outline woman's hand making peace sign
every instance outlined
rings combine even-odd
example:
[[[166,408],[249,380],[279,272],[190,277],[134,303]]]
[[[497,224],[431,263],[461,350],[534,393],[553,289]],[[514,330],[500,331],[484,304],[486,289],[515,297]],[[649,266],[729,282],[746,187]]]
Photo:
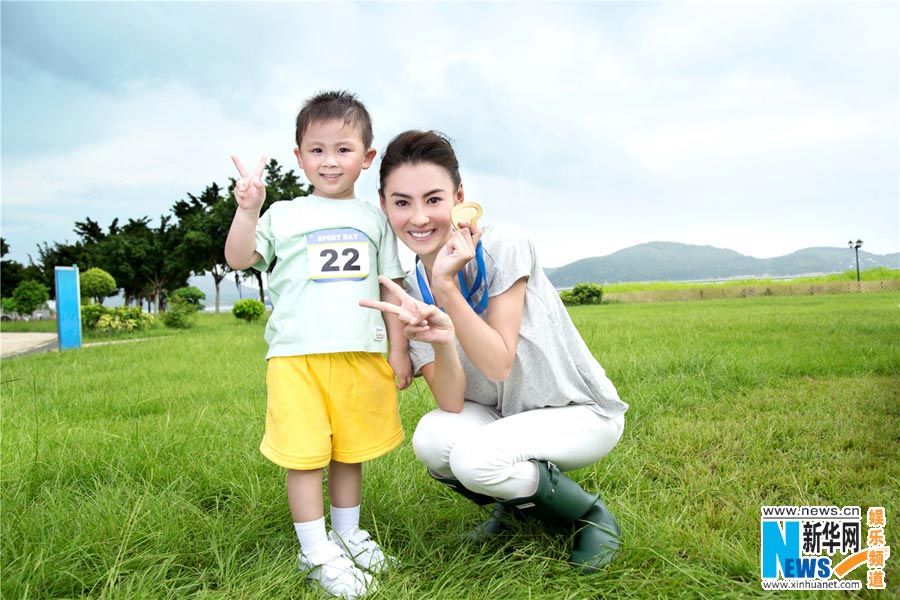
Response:
[[[401,287],[385,276],[379,276],[379,282],[390,290],[400,301],[399,305],[386,302],[364,299],[359,301],[360,306],[395,314],[404,325],[404,335],[409,339],[431,344],[445,344],[455,340],[454,328],[451,319],[437,307],[414,299]]]

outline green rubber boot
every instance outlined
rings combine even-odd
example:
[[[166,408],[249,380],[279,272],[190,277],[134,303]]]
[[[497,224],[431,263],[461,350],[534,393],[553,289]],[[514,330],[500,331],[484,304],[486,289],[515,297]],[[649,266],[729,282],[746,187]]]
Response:
[[[428,473],[432,478],[453,490],[455,492],[481,506],[496,502],[495,498],[469,490],[458,480],[454,478],[443,477],[435,474],[428,468]]]
[[[509,529],[514,522],[524,520],[524,515],[521,511],[517,510],[501,501],[497,501],[494,505],[490,517],[475,528],[467,537],[469,542],[476,544],[483,544],[496,537],[503,532]]]
[[[590,510],[578,520],[579,525],[585,524],[575,535],[573,552],[571,558],[572,563],[578,566],[582,572],[587,574],[592,573],[604,567],[612,561],[621,545],[621,529],[614,516],[598,496]]]
[[[466,498],[481,506],[494,503],[491,514],[484,522],[478,525],[464,537],[469,542],[475,544],[484,544],[505,530],[516,520],[520,520],[524,518],[521,512],[492,497],[469,490],[457,480],[436,475],[429,468],[428,472],[431,477]]]
[[[574,547],[570,561],[584,573],[592,573],[610,563],[620,547],[621,530],[615,518],[598,496],[587,493],[573,480],[564,474],[551,462],[533,460],[539,469],[539,480],[537,489],[532,496],[504,501],[508,506],[514,507],[546,523],[557,526],[574,526],[578,528],[574,538]]]

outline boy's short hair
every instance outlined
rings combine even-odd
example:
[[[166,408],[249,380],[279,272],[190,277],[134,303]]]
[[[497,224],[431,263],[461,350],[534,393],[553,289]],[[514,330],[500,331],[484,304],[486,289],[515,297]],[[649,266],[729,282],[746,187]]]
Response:
[[[350,125],[358,129],[366,149],[372,148],[373,139],[373,131],[371,118],[365,106],[350,92],[342,90],[338,91],[322,92],[308,99],[297,115],[296,121],[295,138],[297,146],[300,147],[303,135],[311,123],[337,119],[342,119],[345,124]]]

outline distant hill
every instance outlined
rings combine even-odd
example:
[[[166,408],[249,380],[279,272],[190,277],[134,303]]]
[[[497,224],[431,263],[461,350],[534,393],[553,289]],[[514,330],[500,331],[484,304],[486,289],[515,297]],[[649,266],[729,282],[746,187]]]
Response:
[[[806,248],[784,256],[762,259],[747,256],[731,250],[669,242],[651,242],[630,247],[605,256],[582,259],[561,267],[547,270],[551,282],[557,287],[568,287],[584,282],[608,283],[654,281],[679,281],[721,279],[743,277],[778,277],[841,272],[856,268],[854,253],[848,248]],[[900,269],[900,253],[879,255],[859,251],[860,270],[881,266]]]
[[[569,287],[584,282],[610,283],[623,282],[702,280],[739,277],[786,276],[841,272],[855,268],[853,252],[847,248],[807,248],[782,257],[759,259],[743,255],[731,250],[668,242],[650,242],[621,250],[607,256],[583,259],[555,269],[545,269],[552,283],[558,288]],[[243,298],[258,299],[258,290],[249,287],[252,281],[242,282],[240,295],[232,273],[222,281],[220,304],[227,311],[236,300]],[[900,253],[877,255],[860,251],[860,269],[882,266],[896,269],[900,268]],[[190,283],[205,292],[207,297],[203,303],[209,310],[215,306],[214,286],[211,276],[191,277]]]

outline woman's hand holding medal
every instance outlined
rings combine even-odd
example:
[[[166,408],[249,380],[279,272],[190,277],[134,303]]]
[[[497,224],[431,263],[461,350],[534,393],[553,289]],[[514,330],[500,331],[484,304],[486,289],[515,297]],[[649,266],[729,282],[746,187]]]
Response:
[[[404,325],[404,334],[409,339],[431,344],[445,344],[456,340],[452,320],[438,306],[417,300],[390,279],[379,275],[379,282],[390,290],[399,301],[399,305],[387,302],[364,299],[359,302],[360,306],[395,314]],[[459,290],[459,273],[469,261],[476,257],[476,249],[482,234],[476,223],[482,214],[482,206],[473,202],[465,202],[455,206],[451,211],[451,221],[456,230],[436,257],[432,270],[432,280],[435,287],[441,286],[444,291]]]
[[[482,234],[476,223],[482,214],[482,208],[477,202],[464,202],[454,206],[450,213],[451,221],[456,230],[447,243],[437,255],[432,270],[432,284],[437,293],[436,302],[440,305],[438,298],[442,293],[458,288],[458,274],[476,255],[476,247]]]

